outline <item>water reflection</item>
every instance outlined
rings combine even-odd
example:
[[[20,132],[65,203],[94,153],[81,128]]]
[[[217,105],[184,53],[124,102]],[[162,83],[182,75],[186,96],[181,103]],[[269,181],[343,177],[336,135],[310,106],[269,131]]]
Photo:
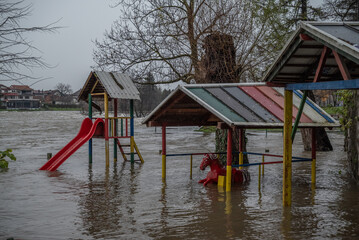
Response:
[[[87,185],[83,187],[87,189],[87,193],[80,196],[79,207],[83,226],[82,227],[86,232],[83,234],[97,238],[105,238],[113,236],[117,236],[123,232],[122,227],[127,224],[127,227],[136,225],[136,221],[133,215],[135,202],[134,197],[137,190],[137,176],[136,172],[140,171],[140,167],[136,170],[133,165],[127,164],[125,162],[120,165],[120,169],[117,171],[117,164],[115,164],[111,173],[108,167],[102,176],[94,176],[92,165],[89,165],[88,170],[88,180]]]

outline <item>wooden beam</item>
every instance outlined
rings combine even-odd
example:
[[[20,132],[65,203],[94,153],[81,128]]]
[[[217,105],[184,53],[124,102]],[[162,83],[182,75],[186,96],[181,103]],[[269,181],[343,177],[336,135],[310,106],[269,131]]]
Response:
[[[294,58],[301,59],[313,58],[317,59],[320,55],[301,55],[297,54],[299,55],[294,55],[290,58]],[[329,58],[328,59],[334,58],[335,57],[331,55],[327,57]]]
[[[274,69],[266,80],[267,82],[271,82],[276,76],[287,62],[295,51],[300,47],[303,42],[302,40],[298,39],[296,39],[292,44],[287,51],[282,57],[279,62],[276,63],[275,69]]]
[[[331,90],[352,89],[359,89],[359,79],[352,79],[354,80],[342,81],[344,80],[336,81],[331,81],[312,83],[299,83],[287,84],[286,87],[287,90]]]
[[[335,58],[336,62],[338,65],[340,71],[343,78],[343,80],[347,80],[351,79],[351,77],[347,67],[343,59],[337,52],[333,50],[333,54]]]
[[[304,41],[313,41],[315,40],[306,34],[300,33],[302,34],[299,34],[301,40]]]
[[[90,92],[92,94],[97,86],[97,85],[99,82],[98,78],[95,83]]]
[[[329,49],[325,46],[324,45],[321,55],[316,71],[315,76],[313,82],[317,82],[321,77],[326,60],[328,55]]]
[[[217,128],[220,129],[229,129],[230,127],[231,126],[227,126],[229,125],[223,122],[218,122],[217,124]]]
[[[168,109],[170,108],[181,100],[186,96],[186,93],[185,95],[182,91],[180,96],[179,96],[173,101],[168,105],[163,108],[159,114],[156,114],[158,115],[154,117],[153,120],[155,120],[162,116],[165,112],[167,108]],[[173,97],[175,97],[174,95]]]
[[[173,109],[169,109],[168,108],[167,113],[173,114],[178,113],[182,114],[180,113],[196,113],[196,115],[201,114],[207,113],[209,111],[203,108],[201,109],[192,108],[194,109],[190,109],[182,108],[184,109],[171,108]]]

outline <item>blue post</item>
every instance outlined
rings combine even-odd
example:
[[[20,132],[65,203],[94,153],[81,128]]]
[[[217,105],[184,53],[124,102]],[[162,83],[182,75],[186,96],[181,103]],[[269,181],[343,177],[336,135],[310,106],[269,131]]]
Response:
[[[131,99],[130,102],[130,143],[131,159],[131,163],[134,163],[134,122],[133,103],[133,99]]]

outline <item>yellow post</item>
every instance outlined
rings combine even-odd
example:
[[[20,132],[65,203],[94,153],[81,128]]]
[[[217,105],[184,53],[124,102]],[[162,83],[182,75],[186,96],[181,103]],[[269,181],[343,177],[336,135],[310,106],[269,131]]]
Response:
[[[226,181],[225,176],[219,175],[218,178],[218,184],[217,182],[218,187],[219,187],[223,188],[225,185],[225,179]]]
[[[193,157],[194,156],[190,155],[190,179],[192,179],[192,173],[193,161]]]
[[[312,159],[311,168],[311,178],[312,186],[315,186],[316,180],[316,159]]]
[[[244,136],[244,132],[243,128],[240,128],[239,131],[239,164],[242,165],[244,163],[243,160],[243,147],[244,143],[243,142]],[[239,169],[243,169],[243,166],[241,166],[240,165]]]
[[[264,175],[264,155],[262,155],[262,175]]]
[[[131,159],[131,163],[133,161],[132,158],[134,157],[132,157],[134,153],[134,136],[131,136],[130,139],[130,147]]]
[[[291,184],[292,164],[292,142],[291,138],[292,126],[292,112],[293,96],[293,92],[285,89],[284,99],[285,97],[284,116],[283,139],[283,206],[291,206]]]
[[[243,152],[240,152],[239,155],[239,165],[242,165],[243,163]],[[243,169],[243,166],[240,166],[239,169]]]
[[[232,130],[233,129],[229,128],[227,134],[227,155],[226,178],[226,192],[230,192],[231,190],[232,169]]]
[[[231,180],[232,170],[232,166],[227,165],[226,168],[226,191],[229,192],[231,191]]]
[[[106,93],[104,93],[104,101],[105,119],[105,147],[106,167],[109,167],[109,133],[108,135],[109,131],[108,125],[109,127],[108,120],[108,97]]]
[[[260,165],[259,163],[258,168],[259,166],[258,171],[259,169],[258,174],[258,189],[260,189],[261,181],[261,163]]]
[[[162,182],[165,182],[166,178],[166,126],[164,123],[162,126]]]

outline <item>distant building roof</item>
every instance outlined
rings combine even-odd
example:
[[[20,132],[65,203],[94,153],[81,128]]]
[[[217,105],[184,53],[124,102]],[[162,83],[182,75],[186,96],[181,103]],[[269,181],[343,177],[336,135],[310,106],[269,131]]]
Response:
[[[316,71],[324,46],[336,51],[340,55],[344,57],[343,60],[347,67],[352,79],[359,78],[359,22],[340,22],[336,23],[330,22],[300,22],[298,30],[291,37],[273,64],[268,70],[261,81],[278,84],[282,84],[304,82],[313,82]],[[332,52],[329,52],[323,70],[321,77],[318,81],[342,80],[343,78]]]
[[[81,100],[87,101],[89,93],[102,93],[106,92],[110,98],[125,99],[140,99],[140,95],[135,85],[129,77],[128,75],[121,73],[115,72],[111,72],[95,71],[91,72],[86,82],[79,95],[78,99]]]
[[[10,89],[15,90],[31,90],[29,91],[34,90],[27,85],[12,85],[11,84]]]
[[[284,113],[284,92],[283,88],[275,88],[266,86],[265,84],[196,84],[180,86],[173,92],[145,118],[143,122],[149,126],[160,126],[165,123],[168,126],[199,126],[216,125],[221,121],[232,127],[255,128],[279,128],[283,127]],[[307,99],[299,125],[299,127],[339,127],[339,123],[312,101]],[[294,91],[293,98],[293,123],[295,120],[301,100],[303,94],[299,91]]]

